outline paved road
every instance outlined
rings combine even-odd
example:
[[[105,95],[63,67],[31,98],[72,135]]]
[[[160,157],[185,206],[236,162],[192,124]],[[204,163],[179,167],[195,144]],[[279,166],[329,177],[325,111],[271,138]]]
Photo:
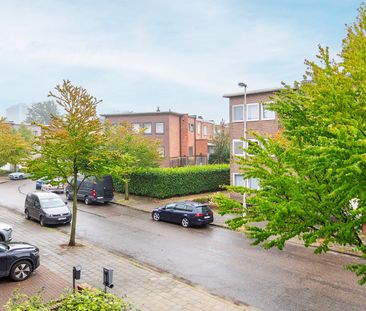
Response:
[[[177,225],[153,222],[148,214],[129,209],[109,205],[102,207],[88,207],[90,212],[79,212],[78,233],[79,237],[136,259],[184,278],[220,295],[241,301],[265,310],[364,310],[366,305],[366,288],[359,286],[353,274],[343,269],[343,265],[358,260],[348,256],[336,254],[314,255],[311,250],[290,244],[283,252],[276,250],[265,251],[258,247],[252,247],[247,239],[238,233],[215,227],[185,229]],[[18,186],[23,193],[34,189],[34,183],[29,181],[4,183],[0,185],[0,204],[23,212],[24,196],[18,192]],[[68,226],[57,228],[63,231],[69,230]],[[98,211],[98,216],[93,214],[94,210]]]

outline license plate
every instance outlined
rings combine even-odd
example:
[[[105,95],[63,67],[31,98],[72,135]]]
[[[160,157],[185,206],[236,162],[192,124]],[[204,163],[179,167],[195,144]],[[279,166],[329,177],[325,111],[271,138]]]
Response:
[[[58,220],[65,220],[67,218],[65,217],[60,217],[62,218],[58,218]]]
[[[206,219],[210,218],[210,216],[204,216],[205,220]]]

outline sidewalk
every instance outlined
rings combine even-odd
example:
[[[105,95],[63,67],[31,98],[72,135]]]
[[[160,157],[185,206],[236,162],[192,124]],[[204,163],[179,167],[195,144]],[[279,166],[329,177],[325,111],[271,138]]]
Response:
[[[146,212],[151,213],[154,208],[165,205],[172,202],[182,201],[186,201],[198,198],[207,197],[214,194],[216,192],[191,195],[187,196],[177,197],[161,200],[152,198],[142,197],[130,195],[130,200],[126,201],[122,193],[115,192],[114,197],[113,203]],[[334,245],[330,247],[331,251],[343,254],[359,257],[362,255],[360,252],[354,251],[352,247],[347,246]],[[223,215],[218,214],[217,210],[213,210],[214,214],[214,221],[211,225],[219,226],[224,228],[228,228],[226,221],[234,217],[233,215]],[[304,242],[299,239],[295,237],[289,240],[288,243],[304,246]],[[316,247],[320,243],[315,243],[310,247]]]
[[[255,310],[255,308],[239,305],[209,293],[205,290],[197,286],[187,284],[170,274],[156,271],[137,262],[115,254],[99,247],[78,239],[82,246],[71,248],[63,246],[68,240],[68,236],[53,228],[41,228],[37,223],[27,221],[19,214],[0,207],[2,221],[12,224],[14,229],[14,241],[27,241],[39,246],[41,255],[41,266],[34,276],[21,283],[28,288],[32,288],[35,293],[37,288],[34,283],[38,281],[38,290],[44,285],[46,292],[59,291],[61,287],[71,286],[72,267],[79,264],[82,268],[80,283],[86,282],[97,288],[102,288],[102,267],[109,267],[114,269],[114,288],[109,291],[123,297],[137,308],[144,310],[211,310]],[[5,287],[13,284],[15,288],[18,283],[0,283],[0,293],[4,292]],[[54,288],[50,287],[50,283],[55,283]],[[0,301],[2,305],[5,301]]]

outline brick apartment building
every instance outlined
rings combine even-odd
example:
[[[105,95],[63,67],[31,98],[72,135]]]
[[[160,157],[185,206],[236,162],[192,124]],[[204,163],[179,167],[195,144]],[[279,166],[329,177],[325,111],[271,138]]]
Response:
[[[133,128],[137,130],[141,128],[145,129],[144,135],[160,141],[160,151],[163,158],[161,165],[163,167],[175,167],[179,166],[207,164],[209,147],[210,142],[213,138],[214,132],[214,122],[205,120],[201,117],[173,112],[159,112],[133,113],[105,114],[101,116],[113,124],[117,124],[126,121],[132,124]]]
[[[230,165],[231,177],[230,185],[241,186],[245,185],[251,188],[258,188],[258,181],[255,179],[244,180],[235,161],[235,156],[244,156],[243,148],[243,142],[240,138],[244,137],[244,121],[246,118],[247,138],[254,143],[258,143],[250,133],[252,131],[265,135],[271,136],[277,133],[279,129],[279,124],[275,112],[266,109],[265,103],[269,101],[271,96],[280,89],[278,87],[273,89],[267,89],[248,91],[246,99],[246,108],[244,104],[244,92],[240,92],[222,95],[223,97],[229,99],[229,105],[230,135],[232,160]]]

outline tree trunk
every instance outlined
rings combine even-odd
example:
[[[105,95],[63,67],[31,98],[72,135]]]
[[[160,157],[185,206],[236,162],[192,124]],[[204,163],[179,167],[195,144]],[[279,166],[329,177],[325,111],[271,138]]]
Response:
[[[74,173],[73,187],[73,209],[72,207],[73,212],[72,219],[72,223],[70,235],[69,246],[75,246],[76,229],[77,211],[77,173]]]
[[[129,200],[129,190],[128,185],[129,187],[129,182],[127,181],[124,182],[125,194],[125,200]]]

